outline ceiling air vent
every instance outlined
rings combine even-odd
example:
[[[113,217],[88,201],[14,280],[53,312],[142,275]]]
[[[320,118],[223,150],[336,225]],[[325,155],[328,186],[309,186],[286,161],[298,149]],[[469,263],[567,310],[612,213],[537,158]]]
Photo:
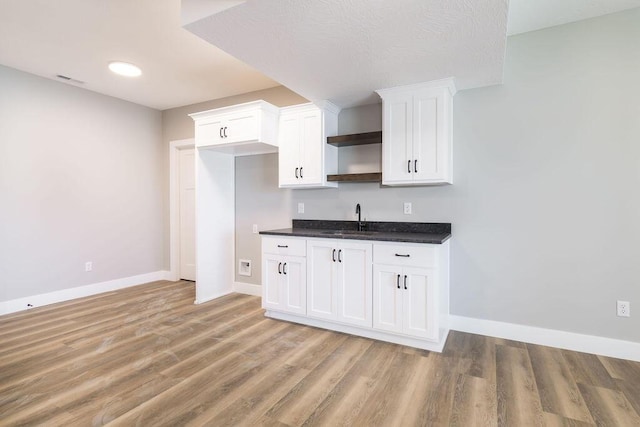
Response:
[[[85,82],[63,75],[59,74],[55,76],[58,77],[56,78],[69,82],[79,84],[85,84]]]

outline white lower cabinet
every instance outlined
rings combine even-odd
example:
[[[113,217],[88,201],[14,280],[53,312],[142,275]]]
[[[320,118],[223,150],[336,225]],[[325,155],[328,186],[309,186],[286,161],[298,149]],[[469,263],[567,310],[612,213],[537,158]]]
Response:
[[[262,305],[266,310],[275,310],[283,312],[302,315],[306,315],[306,264],[304,240],[287,238],[263,238],[262,275],[262,281],[264,287]]]
[[[435,351],[442,351],[448,332],[449,241],[442,244],[422,244],[334,239],[264,236],[263,241],[263,307],[267,310],[266,316]]]
[[[372,299],[371,284],[372,244],[356,242],[325,239],[309,239],[307,243],[307,315],[314,318],[330,320],[352,325],[372,327]]]
[[[429,269],[375,264],[374,268],[373,287],[373,328],[380,330],[432,340],[437,339],[438,330],[437,325],[436,310],[433,305],[436,301],[435,272]]]
[[[285,312],[299,314],[306,314],[306,261],[305,257],[296,257],[272,255],[265,255],[263,262],[264,279],[265,292],[263,300],[263,308],[278,310]]]

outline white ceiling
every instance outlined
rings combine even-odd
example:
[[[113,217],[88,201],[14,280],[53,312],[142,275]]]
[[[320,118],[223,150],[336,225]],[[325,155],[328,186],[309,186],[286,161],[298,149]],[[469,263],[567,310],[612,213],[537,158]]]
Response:
[[[509,14],[507,31],[508,35],[512,35],[541,29],[595,17],[633,8],[640,7],[640,0],[510,0]]]
[[[458,90],[501,83],[505,48],[508,0],[400,0],[390,1],[352,0],[259,0],[251,1],[185,26],[188,30],[253,66],[272,78],[312,101],[327,99],[343,108],[380,101],[373,91],[378,89],[451,77],[455,77]]]
[[[160,110],[276,86],[278,84],[235,58],[198,38],[181,27],[180,0],[0,0],[0,64],[54,79],[60,74],[85,82],[81,87]],[[113,60],[129,61],[141,67],[144,75],[136,79],[117,76],[107,69],[107,64]],[[221,3],[223,7],[229,0],[207,0],[208,3]]]
[[[67,83],[157,109],[165,109],[276,86],[281,83],[309,99],[330,99],[343,107],[377,101],[373,94],[374,89],[455,75],[459,89],[497,83],[501,80],[506,35],[530,31],[640,6],[640,0],[511,0],[507,17],[507,0],[247,0],[182,0],[182,11],[179,0],[0,0],[0,64],[56,80],[59,73],[86,83]],[[107,71],[107,62],[121,60],[137,63],[143,70],[142,77],[135,79],[119,77]],[[181,28],[185,23],[192,23],[189,28],[215,42],[230,55]]]

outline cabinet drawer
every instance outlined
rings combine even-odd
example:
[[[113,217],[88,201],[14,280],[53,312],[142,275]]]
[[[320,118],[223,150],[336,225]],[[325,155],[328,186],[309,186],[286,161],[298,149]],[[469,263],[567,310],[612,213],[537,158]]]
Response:
[[[306,256],[306,239],[297,238],[279,237],[271,236],[271,237],[262,237],[262,249],[263,253],[297,256]]]
[[[373,262],[376,264],[382,264],[408,266],[422,267],[429,268],[434,267],[436,263],[436,250],[433,246],[423,245],[383,244],[373,244]]]

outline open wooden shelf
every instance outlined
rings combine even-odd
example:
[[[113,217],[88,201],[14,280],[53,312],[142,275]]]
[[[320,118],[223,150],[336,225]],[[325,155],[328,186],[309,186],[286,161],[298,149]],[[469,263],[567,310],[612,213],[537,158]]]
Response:
[[[360,145],[380,143],[382,142],[382,134],[381,130],[376,132],[360,133],[347,135],[343,135],[327,137],[327,143],[334,146],[339,147],[351,146]]]
[[[382,172],[374,172],[372,173],[361,173],[343,174],[327,175],[327,181],[334,182],[381,182]]]

